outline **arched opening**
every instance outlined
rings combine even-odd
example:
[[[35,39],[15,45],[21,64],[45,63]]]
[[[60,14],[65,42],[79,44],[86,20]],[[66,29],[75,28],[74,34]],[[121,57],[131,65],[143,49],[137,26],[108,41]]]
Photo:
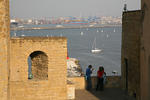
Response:
[[[28,79],[43,80],[47,80],[48,78],[48,58],[46,54],[44,52],[40,51],[36,51],[32,53],[31,53],[28,58],[28,66],[29,64],[28,71]]]

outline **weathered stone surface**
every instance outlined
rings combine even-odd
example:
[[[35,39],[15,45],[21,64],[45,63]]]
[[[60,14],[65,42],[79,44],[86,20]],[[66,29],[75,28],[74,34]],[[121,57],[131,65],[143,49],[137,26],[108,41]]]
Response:
[[[35,99],[40,100],[66,100],[67,96],[67,81],[66,83],[67,77],[67,59],[66,61],[67,53],[67,42],[66,38],[60,37],[50,37],[52,38],[44,37],[25,37],[21,38],[12,38],[10,41],[10,71],[11,69],[10,76],[10,96],[11,100],[20,100],[23,96],[24,100],[31,100]],[[28,60],[27,60],[29,56],[31,57],[32,65],[32,69],[33,79],[28,79]]]
[[[150,100],[150,59],[149,61],[150,57],[150,1],[148,0],[141,0],[141,8],[143,12],[142,21],[142,26],[143,24],[142,30],[143,28],[143,33],[141,37],[141,51],[140,55],[141,59],[140,58],[141,74],[142,72],[141,77],[141,100]]]
[[[142,26],[141,22],[142,12],[140,11],[128,11],[123,13],[122,34],[122,61],[121,59],[122,72],[123,88],[127,89],[129,94],[132,95],[136,96],[137,100],[141,99],[140,98],[140,73],[140,43],[141,37],[140,39],[142,32]]]
[[[74,58],[69,58],[67,61],[67,76],[69,77],[78,76],[82,76],[83,74],[82,70],[79,64],[79,60],[78,60]]]
[[[8,10],[9,6],[8,7],[9,3],[7,0],[0,0],[0,100],[8,100],[6,99],[10,97],[7,95],[9,90],[8,82],[9,76],[8,78],[9,73],[9,69],[8,71],[9,65],[9,30],[10,32],[9,27],[9,8]]]
[[[48,59],[47,55],[43,52],[39,51],[37,51],[33,52],[32,54],[30,54],[32,65],[31,69],[32,73],[31,72],[33,79],[38,80],[47,80],[48,78]]]

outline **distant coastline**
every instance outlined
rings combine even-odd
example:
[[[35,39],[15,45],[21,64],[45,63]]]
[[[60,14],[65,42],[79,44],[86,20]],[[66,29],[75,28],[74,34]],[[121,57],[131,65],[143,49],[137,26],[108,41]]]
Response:
[[[37,30],[40,29],[38,30],[45,29],[53,30],[58,29],[73,29],[86,28],[97,28],[110,27],[120,27],[123,25],[106,25],[92,26],[85,26],[79,25],[81,26],[69,26],[55,27],[57,26],[53,27],[55,26],[49,27],[13,27],[11,28],[12,32],[14,30]]]

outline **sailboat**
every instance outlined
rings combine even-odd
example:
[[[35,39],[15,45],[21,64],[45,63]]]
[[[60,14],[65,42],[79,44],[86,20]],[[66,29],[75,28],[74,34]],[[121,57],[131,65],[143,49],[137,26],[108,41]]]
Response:
[[[114,31],[115,32],[116,32],[115,28]]]
[[[103,29],[100,31],[103,32]]]
[[[95,38],[93,43],[91,52],[94,53],[100,53],[102,50],[98,48],[96,48],[96,38]]]
[[[80,32],[81,36],[83,35],[83,32]]]
[[[16,36],[16,32],[14,32],[14,36]]]
[[[23,33],[21,36],[25,36]]]
[[[96,31],[99,32],[99,30]]]

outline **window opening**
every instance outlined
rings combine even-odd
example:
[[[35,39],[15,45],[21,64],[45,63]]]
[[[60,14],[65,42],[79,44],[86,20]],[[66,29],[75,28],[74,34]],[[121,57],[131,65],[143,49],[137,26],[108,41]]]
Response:
[[[28,58],[28,66],[29,64],[28,71],[28,79],[43,80],[47,80],[48,78],[48,59],[47,55],[43,52],[39,51],[34,51],[36,52],[31,53],[29,57]]]

